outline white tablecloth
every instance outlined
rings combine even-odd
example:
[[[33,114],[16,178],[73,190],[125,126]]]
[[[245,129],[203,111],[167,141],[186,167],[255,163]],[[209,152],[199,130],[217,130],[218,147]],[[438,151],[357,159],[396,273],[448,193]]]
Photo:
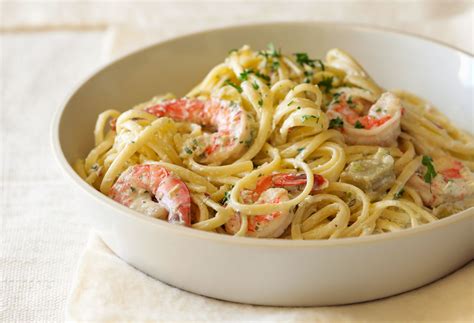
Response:
[[[114,37],[114,32],[105,32],[107,26],[128,24],[139,30],[152,26],[158,32],[151,38],[160,39],[193,30],[244,22],[278,20],[338,20],[370,23],[410,31],[439,39],[473,53],[473,11],[471,2],[461,2],[448,4],[379,2],[375,3],[359,2],[273,2],[225,1],[213,3],[163,2],[143,2],[140,6],[127,2],[110,3],[104,2],[77,2],[62,4],[55,2],[24,2],[10,1],[1,3],[0,68],[0,201],[1,228],[0,237],[0,321],[63,321],[64,310],[79,256],[85,245],[90,228],[83,218],[74,190],[59,171],[52,157],[49,141],[49,127],[53,112],[77,83],[103,62],[103,46]],[[151,39],[138,39],[136,45],[153,40]],[[118,48],[112,50],[112,54],[124,51]]]

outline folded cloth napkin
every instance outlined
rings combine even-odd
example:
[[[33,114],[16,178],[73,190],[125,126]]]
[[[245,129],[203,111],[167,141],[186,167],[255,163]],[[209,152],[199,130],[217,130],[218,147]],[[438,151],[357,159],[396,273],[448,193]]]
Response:
[[[328,321],[443,321],[474,322],[473,302],[474,298],[474,263],[472,262],[454,273],[436,282],[413,291],[376,301],[342,306],[299,308],[268,307],[239,304],[213,299],[187,292],[167,285],[144,274],[132,267],[113,254],[96,233],[92,233],[85,251],[80,261],[76,279],[68,302],[67,316],[70,321],[92,321],[97,322],[134,321],[207,321],[289,322]]]

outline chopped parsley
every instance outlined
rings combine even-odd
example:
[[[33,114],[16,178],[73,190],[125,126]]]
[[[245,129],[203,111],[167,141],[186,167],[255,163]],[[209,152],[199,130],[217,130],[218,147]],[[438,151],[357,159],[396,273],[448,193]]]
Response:
[[[319,64],[322,71],[326,70],[325,69],[325,66],[323,62],[321,61],[323,60],[317,59],[314,61]]]
[[[318,84],[319,87],[324,87],[324,90],[326,93],[329,92],[332,87],[333,78],[332,76],[330,77],[323,77],[323,78]]]
[[[376,110],[376,112],[381,112],[382,110],[382,108],[378,107]]]
[[[192,154],[193,152],[189,147],[185,147],[184,149],[187,154]]]
[[[358,129],[363,129],[365,128],[361,123],[359,120],[357,120],[354,125],[355,128]]]
[[[269,43],[267,46],[268,48],[267,50],[263,50],[258,52],[258,54],[263,56],[266,58],[272,57],[277,58],[281,57],[281,53],[280,50],[276,50],[276,49],[273,43]]]
[[[242,93],[242,88],[229,80],[227,80],[226,79],[225,84],[233,87],[240,93]]]
[[[317,123],[319,121],[319,117],[314,115],[302,115],[301,119],[302,121],[303,122],[304,122],[310,119],[317,119]]]
[[[339,103],[340,101],[340,99],[341,93],[337,92],[333,94],[333,98],[332,99],[335,104]]]
[[[280,62],[276,60],[272,62],[272,70],[275,71],[279,68],[280,64]]]
[[[250,136],[247,140],[244,141],[244,144],[248,147],[250,147],[256,134],[254,131],[251,131]]]
[[[433,178],[436,177],[437,173],[432,163],[433,161],[431,157],[424,155],[422,159],[422,163],[425,167],[426,165],[427,170],[424,176],[424,181],[431,184]]]
[[[280,50],[276,50],[276,49],[273,43],[269,43],[268,46],[268,50],[271,56],[277,58],[281,57],[281,53]]]
[[[296,62],[302,66],[307,65],[311,67],[315,67],[315,64],[314,64],[316,60],[312,59],[310,59],[307,53],[302,52],[300,53],[294,53],[294,54],[296,57]]]
[[[256,90],[260,89],[259,88],[259,86],[257,82],[254,82],[252,85],[252,87]]]
[[[342,128],[343,126],[343,120],[339,117],[338,117],[334,119],[331,119],[329,125],[329,129],[333,129]]]
[[[261,97],[258,102],[258,105],[261,106],[263,105],[263,100]]]
[[[296,150],[300,153],[305,149],[305,148],[306,147],[301,147]]]
[[[224,196],[222,200],[221,199],[221,204],[225,205],[226,204],[227,204],[230,198],[230,191],[226,191],[224,194]]]
[[[404,188],[401,188],[398,192],[394,194],[394,199],[398,199],[401,198],[404,193],[405,189],[404,191]]]
[[[239,78],[242,80],[248,80],[248,75],[251,73],[253,73],[253,70],[251,69],[246,69],[241,73],[240,74]]]
[[[255,75],[258,77],[264,79],[264,80],[269,82],[270,81],[270,77],[267,75],[261,73],[257,71],[256,70]]]

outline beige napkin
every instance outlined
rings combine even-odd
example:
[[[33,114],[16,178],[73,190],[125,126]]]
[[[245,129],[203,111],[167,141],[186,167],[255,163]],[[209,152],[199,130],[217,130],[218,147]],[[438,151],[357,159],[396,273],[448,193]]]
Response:
[[[67,308],[68,320],[77,321],[113,322],[118,321],[220,321],[278,322],[337,321],[425,321],[474,322],[473,302],[474,298],[474,263],[472,262],[454,273],[436,282],[411,292],[376,301],[344,306],[301,308],[285,308],[245,305],[216,300],[183,291],[160,282],[138,271],[114,255],[97,234],[92,233],[85,251],[81,259],[73,289]]]

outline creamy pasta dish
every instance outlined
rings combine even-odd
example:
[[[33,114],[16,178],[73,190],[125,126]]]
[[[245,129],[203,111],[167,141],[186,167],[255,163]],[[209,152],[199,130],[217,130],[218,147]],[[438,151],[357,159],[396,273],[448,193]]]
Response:
[[[88,183],[117,202],[148,216],[196,229],[231,235],[262,238],[305,239],[325,239],[360,236],[401,230],[426,224],[474,206],[474,139],[472,135],[457,128],[427,101],[402,90],[385,90],[376,83],[356,60],[340,49],[329,50],[324,59],[313,59],[306,53],[285,54],[270,44],[267,50],[255,51],[248,46],[230,51],[224,62],[214,67],[196,87],[182,98],[167,94],[155,97],[123,112],[111,109],[99,114],[94,132],[95,145],[86,158],[75,163],[75,170]]]

